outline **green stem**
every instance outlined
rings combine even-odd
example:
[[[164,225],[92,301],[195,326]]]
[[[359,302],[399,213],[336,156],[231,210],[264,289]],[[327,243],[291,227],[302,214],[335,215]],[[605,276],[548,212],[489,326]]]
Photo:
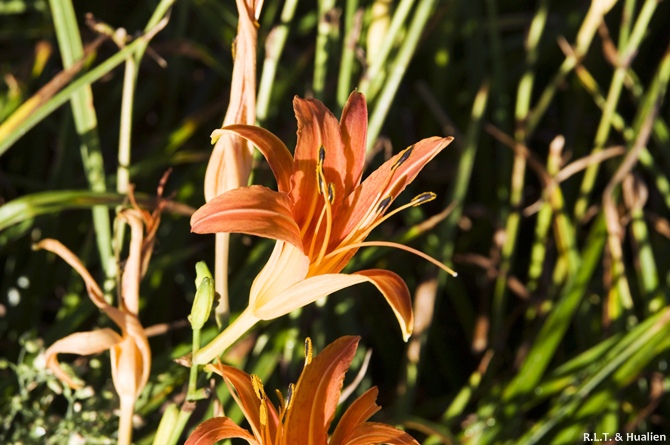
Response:
[[[356,26],[356,20],[360,21],[361,17],[356,12],[358,5],[358,0],[347,0],[345,12],[343,46],[338,79],[337,100],[339,107],[343,108],[351,91],[351,83],[354,64],[356,42],[360,32],[360,26]]]
[[[376,94],[376,91],[372,91],[372,84],[378,80],[383,69],[387,65],[388,57],[394,45],[398,40],[398,36],[416,0],[401,0],[397,7],[388,30],[381,45],[375,55],[368,55],[368,59],[371,61],[368,69],[364,74],[359,83],[358,89],[369,98],[367,99],[372,100]]]
[[[400,83],[415,52],[420,38],[435,6],[436,0],[422,0],[418,6],[407,33],[406,37],[390,70],[388,79],[382,90],[378,101],[371,116],[368,129],[367,152],[371,151],[381,130],[384,121],[387,115]]]
[[[329,21],[333,19],[328,15],[332,14],[335,4],[335,0],[319,0],[318,5],[319,20],[317,30],[317,35],[315,55],[315,63],[313,83],[313,92],[316,99],[323,100],[329,53],[331,40],[337,31],[337,27]]]
[[[266,52],[259,86],[256,109],[256,116],[259,123],[264,124],[267,118],[270,100],[275,82],[275,78],[279,60],[283,52],[289,31],[289,25],[292,23],[298,1],[296,0],[287,0],[284,5],[281,15],[281,23],[272,30],[268,36],[266,43]]]
[[[192,363],[190,370],[186,398],[182,404],[173,427],[168,445],[175,445],[181,436],[192,413],[195,408],[197,387],[198,369],[199,365]],[[199,349],[200,345],[201,329],[196,328],[192,328],[193,335],[192,340],[192,352],[193,356]]]
[[[75,124],[80,140],[80,148],[82,160],[90,189],[96,192],[106,192],[104,161],[97,131],[97,119],[93,102],[93,96],[90,84],[86,86],[72,94],[70,100]],[[70,0],[50,0],[50,4],[59,45],[62,55],[64,68],[68,69],[84,56],[84,52],[74,8]],[[93,222],[95,228],[97,245],[101,263],[105,271],[107,280],[113,282],[116,271],[115,263],[111,247],[111,225],[107,208],[97,206],[92,209]]]

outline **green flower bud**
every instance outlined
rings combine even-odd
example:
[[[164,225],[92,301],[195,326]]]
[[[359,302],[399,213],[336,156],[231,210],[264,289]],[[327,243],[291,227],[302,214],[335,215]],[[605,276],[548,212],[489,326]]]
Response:
[[[191,313],[188,317],[193,329],[201,329],[209,317],[213,304],[215,293],[213,279],[210,277],[203,276],[201,279],[195,295]]]
[[[200,286],[201,282],[204,277],[208,278],[211,280],[213,279],[212,275],[205,262],[201,261],[196,264],[196,276],[195,285],[197,290]]]

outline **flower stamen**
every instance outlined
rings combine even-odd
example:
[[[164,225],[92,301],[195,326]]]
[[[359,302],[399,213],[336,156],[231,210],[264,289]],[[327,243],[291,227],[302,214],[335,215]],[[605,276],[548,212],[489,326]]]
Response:
[[[393,165],[391,168],[392,173],[393,172],[409,159],[410,156],[414,148],[414,145],[412,145],[402,151],[398,159]]]
[[[305,360],[305,366],[307,366],[312,363],[313,353],[313,347],[312,342],[310,337],[306,337],[305,342],[304,350]]]
[[[329,253],[325,258],[333,257],[352,249],[364,247],[392,247],[407,251],[423,258],[440,268],[454,277],[458,277],[458,273],[444,264],[428,255],[420,251],[405,245],[399,243],[382,241],[366,241],[368,242],[353,243],[334,250]]]

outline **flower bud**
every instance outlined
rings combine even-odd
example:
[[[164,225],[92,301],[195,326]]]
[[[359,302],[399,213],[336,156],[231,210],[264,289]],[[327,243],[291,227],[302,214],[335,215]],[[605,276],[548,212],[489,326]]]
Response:
[[[188,318],[188,319],[191,324],[193,329],[201,329],[209,317],[213,304],[215,293],[213,279],[209,276],[202,276],[195,280],[200,283],[197,289],[194,300],[191,313]],[[207,273],[209,272],[205,265],[205,269]],[[200,270],[198,270],[198,274],[200,277]],[[197,263],[201,265],[205,263]]]

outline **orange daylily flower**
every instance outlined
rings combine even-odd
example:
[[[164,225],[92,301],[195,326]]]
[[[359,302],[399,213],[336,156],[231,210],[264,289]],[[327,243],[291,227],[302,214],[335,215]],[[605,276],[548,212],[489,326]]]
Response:
[[[408,433],[382,423],[368,422],[369,418],[381,409],[376,403],[378,390],[375,386],[356,399],[342,416],[332,435],[328,438],[328,431],[335,414],[345,374],[352,362],[360,337],[349,336],[337,339],[313,359],[308,355],[305,367],[296,385],[290,385],[286,399],[279,393],[280,405],[277,409],[269,402],[261,381],[256,375],[251,376],[233,367],[221,364],[208,365],[206,369],[222,375],[233,397],[242,410],[252,430],[245,430],[226,417],[215,417],[200,424],[187,440],[186,445],[210,445],[224,439],[242,438],[252,445],[284,445],[289,444],[322,445],[370,445],[374,444],[419,445]]]
[[[46,364],[58,378],[72,388],[78,388],[82,385],[71,378],[60,366],[57,356],[63,353],[85,355],[97,354],[109,349],[111,357],[112,380],[120,399],[119,444],[130,444],[132,436],[132,419],[135,402],[148,381],[151,365],[151,352],[146,333],[138,318],[139,306],[139,283],[146,270],[151,255],[164,201],[159,200],[156,210],[152,213],[139,209],[131,196],[131,200],[135,208],[122,210],[117,217],[129,225],[131,232],[129,255],[125,264],[121,282],[119,307],[112,306],[106,302],[101,289],[79,258],[59,241],[52,239],[45,239],[37,243],[34,248],[53,252],[67,262],[84,280],[88,294],[92,302],[109,317],[120,329],[121,333],[109,328],[105,328],[87,332],[74,333],[55,342],[45,352]]]
[[[373,269],[347,274],[340,273],[361,246],[391,246],[416,253],[453,274],[447,267],[422,253],[403,245],[386,242],[364,242],[369,233],[388,217],[407,207],[418,205],[436,198],[434,193],[423,193],[406,205],[386,215],[391,203],[429,161],[451,142],[453,138],[432,137],[414,144],[386,162],[361,182],[364,164],[367,130],[367,108],[364,96],[354,91],[345,106],[339,123],[333,114],[319,101],[294,98],[294,108],[298,123],[297,142],[294,157],[276,136],[262,128],[243,125],[232,125],[213,132],[213,137],[233,133],[250,141],[264,154],[277,180],[278,192],[262,186],[239,187],[214,198],[194,213],[191,220],[192,230],[197,233],[238,232],[276,239],[277,243],[269,260],[251,286],[248,308],[223,332],[193,356],[194,364],[205,364],[220,354],[257,322],[279,317],[341,289],[363,282],[371,282],[381,291],[397,317],[406,340],[414,327],[409,289],[398,275],[387,270]]]

